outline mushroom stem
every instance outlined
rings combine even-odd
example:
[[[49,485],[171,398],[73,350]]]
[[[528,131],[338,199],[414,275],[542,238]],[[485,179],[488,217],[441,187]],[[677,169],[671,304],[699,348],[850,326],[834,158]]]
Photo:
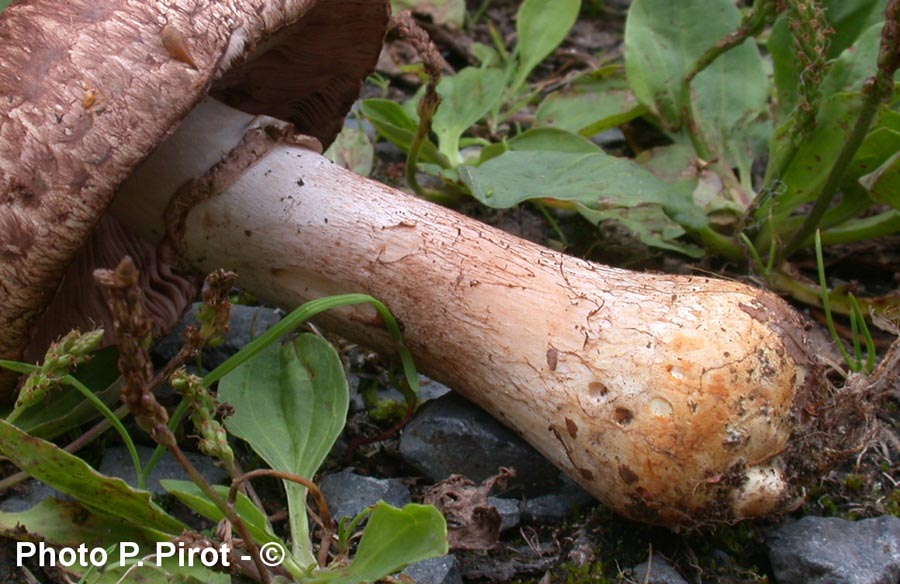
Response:
[[[272,143],[262,157],[233,180],[217,180],[230,172],[215,170],[186,190],[209,196],[185,213],[182,233],[173,238],[183,257],[197,270],[230,269],[239,273],[239,284],[271,303],[289,308],[322,295],[364,291],[382,299],[404,324],[407,343],[422,370],[452,387],[521,434],[544,455],[613,509],[634,519],[678,528],[780,512],[794,502],[785,460],[791,434],[812,391],[817,390],[800,318],[775,295],[739,283],[708,278],[636,273],[576,259],[520,239],[459,214],[343,170],[311,150],[285,143]],[[161,236],[162,226],[146,220],[187,177],[202,175],[212,161],[231,149],[259,119],[208,103],[157,151],[123,188],[145,207],[119,202],[117,214],[135,228]],[[391,342],[374,310],[361,305],[333,312],[322,323],[341,334],[376,349],[390,351]],[[197,169],[184,153],[198,152]]]

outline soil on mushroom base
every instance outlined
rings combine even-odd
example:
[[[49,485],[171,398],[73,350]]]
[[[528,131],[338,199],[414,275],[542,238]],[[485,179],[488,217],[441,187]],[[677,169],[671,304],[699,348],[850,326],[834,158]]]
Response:
[[[764,530],[775,522],[762,521],[681,536],[623,521],[598,507],[584,512],[565,525],[531,526],[517,534],[504,536],[497,550],[473,556],[471,552],[461,555],[465,572],[489,581],[491,568],[479,570],[478,566],[494,566],[494,577],[509,573],[501,567],[521,569],[514,582],[604,582],[623,578],[620,569],[645,561],[651,548],[671,559],[686,574],[717,582],[772,581],[764,544]],[[814,486],[805,505],[796,513],[851,518],[900,513],[900,490],[895,482],[900,462],[897,446],[877,441],[860,456],[826,475]],[[616,266],[673,273],[709,273],[728,278],[746,279],[748,274],[725,262],[706,259],[695,263],[682,256],[648,248],[619,224],[609,223],[594,227],[576,216],[559,218],[559,228],[568,240],[568,253]],[[629,2],[606,1],[604,9],[586,1],[578,25],[562,49],[536,70],[535,78],[550,81],[565,71],[585,65],[579,60],[602,51],[620,51],[625,11]],[[900,263],[900,237],[832,248],[828,268],[833,283],[852,282],[861,295],[876,295],[896,289]],[[464,201],[458,210],[527,239],[558,249],[561,245],[558,235],[536,208],[525,206],[499,211]],[[445,59],[456,68],[466,65],[465,48],[473,42],[492,43],[486,25],[475,25],[471,34],[445,29],[434,35]],[[513,39],[515,32],[514,16],[520,2],[509,0],[491,1],[487,14],[502,39]],[[403,189],[404,157],[398,152],[376,159],[375,177]],[[806,310],[806,314],[819,325],[811,333],[824,354],[841,364],[840,356],[834,352],[821,312]],[[885,411],[876,412],[882,424],[895,435],[900,429],[900,406],[892,400]],[[630,129],[641,142],[658,140],[662,137],[638,123]],[[405,90],[394,83],[391,97],[403,102],[415,92],[415,85]],[[810,274],[815,274],[815,257],[808,256],[797,259],[798,267]],[[890,341],[888,335],[876,340],[883,350]],[[468,8],[474,12],[481,6],[481,1],[470,1]],[[407,49],[395,43],[391,49],[400,53]],[[629,154],[624,143],[616,147]],[[835,385],[844,382],[835,376]]]

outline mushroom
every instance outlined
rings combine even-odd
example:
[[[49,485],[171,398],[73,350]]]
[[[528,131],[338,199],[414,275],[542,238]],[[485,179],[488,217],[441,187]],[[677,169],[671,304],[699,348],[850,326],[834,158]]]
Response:
[[[344,292],[365,292],[381,298],[404,323],[406,340],[422,370],[459,391],[528,439],[540,452],[614,510],[636,520],[677,528],[783,512],[796,504],[795,465],[805,454],[790,439],[805,433],[823,388],[805,337],[803,320],[776,296],[744,284],[710,278],[636,273],[586,262],[519,239],[464,216],[337,168],[316,150],[332,138],[366,71],[373,65],[385,23],[387,2],[339,0],[217,3],[97,1],[60,4],[37,0],[14,5],[0,22],[0,83],[4,123],[0,136],[0,255],[0,283],[7,298],[0,307],[3,354],[15,353],[66,264],[120,185],[110,212],[129,234],[159,247],[159,255],[203,272],[222,267],[238,271],[240,284],[268,302],[290,308],[313,298]],[[324,325],[349,338],[390,353],[391,343],[377,314],[367,306],[339,309],[321,319]],[[297,50],[314,63],[290,60]],[[327,79],[311,90],[302,83]],[[157,144],[187,116],[162,145]]]
[[[251,113],[266,113],[288,121],[305,134],[328,144],[340,130],[344,115],[358,95],[362,78],[372,69],[380,49],[389,12],[388,0],[270,0],[131,2],[116,0],[34,1],[18,2],[4,11],[0,20],[0,237],[0,358],[36,358],[54,334],[90,319],[102,321],[105,310],[98,292],[84,283],[95,267],[113,267],[126,252],[141,266],[149,313],[154,314],[157,333],[171,326],[194,295],[194,280],[176,275],[157,259],[155,249],[120,226],[112,214],[104,214],[120,182],[172,131],[202,97],[210,93]],[[190,156],[213,162],[222,154],[218,148],[204,153],[192,148]],[[10,398],[9,374],[0,373],[0,389]]]

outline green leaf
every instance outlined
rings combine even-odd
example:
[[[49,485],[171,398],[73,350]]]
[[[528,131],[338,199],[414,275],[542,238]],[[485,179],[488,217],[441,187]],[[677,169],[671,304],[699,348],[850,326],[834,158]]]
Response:
[[[324,154],[327,158],[339,166],[352,171],[362,176],[370,176],[373,167],[374,157],[374,148],[365,131],[358,128],[344,127],[338,135],[332,144]]]
[[[766,46],[772,58],[773,64],[773,78],[775,89],[777,112],[776,118],[780,121],[793,110],[797,103],[798,97],[799,66],[793,44],[793,40],[786,15],[782,15],[776,21],[769,36]]]
[[[862,34],[853,46],[844,51],[840,55],[831,65],[822,82],[822,93],[827,96],[840,92],[861,91],[866,80],[876,73],[877,65],[877,59],[880,46],[882,23],[871,27]]]
[[[861,176],[871,173],[894,153],[900,150],[900,125],[894,127],[884,124],[876,127],[868,134],[860,148],[857,152],[847,172],[847,180],[857,181]],[[892,118],[900,118],[895,112],[888,112]]]
[[[209,570],[201,566],[179,566],[177,557],[160,561],[161,566],[155,566],[153,560],[145,561],[142,567],[133,566],[136,562],[154,552],[156,542],[168,542],[174,536],[142,529],[140,525],[94,512],[75,501],[63,501],[52,498],[42,501],[27,511],[16,513],[0,513],[0,534],[22,541],[44,542],[50,545],[76,548],[83,543],[90,548],[100,547],[107,550],[106,568],[102,572],[88,566],[74,566],[69,569],[86,576],[84,582],[110,584],[121,582],[157,582],[164,584],[179,582],[194,584],[228,584],[231,576]],[[136,543],[140,548],[139,556],[132,560],[125,560],[124,567],[120,567],[120,553],[116,546],[123,541]],[[130,567],[127,579],[121,579]]]
[[[215,503],[209,500],[200,488],[193,482],[180,480],[164,479],[159,482],[167,491],[193,510],[210,520],[217,522],[223,520],[224,516]],[[279,538],[274,534],[264,513],[257,508],[247,496],[239,492],[235,504],[235,511],[247,526],[250,532],[258,543],[273,542],[280,542]],[[213,485],[214,490],[226,501],[229,494],[229,487],[218,485]]]
[[[360,112],[371,122],[381,136],[393,143],[407,153],[417,130],[418,123],[417,119],[412,118],[402,106],[390,100],[373,98],[361,101]],[[420,162],[436,164],[440,164],[441,158],[435,145],[427,139],[422,146],[419,157]]]
[[[502,63],[502,59],[496,49],[483,43],[473,42],[470,46],[470,50],[472,54],[477,60],[479,64],[483,67],[500,66]]]
[[[815,199],[825,182],[832,166],[843,146],[847,142],[860,110],[862,100],[859,93],[840,93],[824,99],[819,109],[815,124],[808,137],[797,148],[790,165],[782,177],[777,196],[766,201],[758,208],[757,217],[760,222],[774,221],[776,225],[791,214],[797,206]],[[779,167],[778,159],[791,147],[776,137],[771,150],[770,169]],[[793,121],[792,116],[778,132],[786,132]]]
[[[450,24],[457,28],[461,28],[464,23],[466,12],[465,0],[391,0],[392,12],[395,14],[403,10],[412,9],[415,13],[430,16],[433,22],[438,25]]]
[[[534,68],[559,46],[565,38],[576,21],[581,4],[581,0],[524,0],[518,11],[516,25],[518,42],[514,53],[517,58],[517,64],[511,87],[513,94],[523,85]]]
[[[81,459],[46,441],[31,436],[5,421],[0,419],[0,453],[29,475],[74,498],[95,512],[120,518],[124,521],[136,524],[164,535],[176,535],[188,528],[153,503],[151,493],[131,488],[122,479],[107,477],[97,472]]]
[[[599,146],[581,135],[557,128],[548,127],[546,128],[534,128],[518,134],[507,142],[508,149],[519,151],[546,151],[576,153],[588,153],[603,152]]]
[[[580,135],[567,131],[550,127],[543,128],[533,128],[521,133],[506,141],[489,144],[482,149],[478,162],[480,164],[497,157],[510,150],[527,151],[548,151],[578,153],[585,153],[602,152],[601,148],[596,144]]]
[[[681,183],[688,183],[690,187],[684,192],[690,192],[696,184],[696,177],[685,171],[696,166],[696,155],[692,147],[686,143],[675,143],[667,145],[660,146],[643,151],[633,160],[672,187]]]
[[[87,422],[100,417],[100,413],[75,387],[63,386],[53,392],[48,400],[39,407],[32,407],[24,411],[15,421],[16,426],[32,435],[46,439],[52,439],[76,428]],[[110,406],[118,402],[120,391],[117,366],[118,352],[112,347],[97,352],[91,361],[80,366],[72,375],[94,391],[103,402]]]
[[[900,114],[883,105],[873,125],[844,174],[840,187],[841,197],[825,214],[820,222],[822,230],[841,225],[839,229],[823,231],[823,242],[830,244],[838,240],[849,241],[855,233],[875,232],[883,233],[882,229],[890,229],[889,225],[893,225],[893,219],[879,223],[874,227],[867,221],[853,223],[862,226],[859,230],[849,224],[863,211],[875,203],[859,181],[862,176],[873,172],[894,153],[900,150]],[[786,218],[790,211],[789,205],[797,205],[796,201],[789,199],[797,193],[784,182],[776,184],[777,196],[764,202],[756,218],[761,222],[763,217],[774,217],[772,209],[783,207],[778,216],[778,228],[781,233],[791,233],[799,227],[804,218],[799,214]],[[825,151],[835,157],[834,150],[841,143],[839,135]],[[771,161],[775,162],[781,154],[776,140]],[[801,160],[809,160],[809,144],[804,144],[805,154]],[[758,243],[767,247],[769,234],[762,237]],[[766,220],[764,230],[771,231],[772,224]],[[806,198],[814,197],[809,193],[805,193]],[[784,126],[793,122],[791,117]],[[808,170],[814,168],[807,163]]]
[[[224,515],[214,503],[210,501],[198,486],[194,482],[177,480],[161,480],[160,484],[170,493],[188,507],[211,521],[218,522],[224,519]],[[255,506],[247,496],[239,492],[235,504],[235,511],[247,527],[257,544],[275,543],[286,549],[285,545],[274,533],[265,514]],[[295,576],[301,576],[303,569],[295,563],[291,557],[287,556],[283,565]],[[217,485],[213,487],[222,498],[227,500],[230,488]]]
[[[887,0],[855,0],[851,2],[844,0],[824,0],[826,19],[834,32],[830,39],[828,58],[834,58],[855,43],[862,33],[871,26],[883,20]]]
[[[132,559],[126,559],[121,567],[117,558],[115,565],[101,572],[92,572],[83,580],[83,584],[122,584],[122,582],[144,584],[230,584],[232,580],[231,575],[227,573],[210,569],[201,565],[199,559],[195,559],[194,564],[182,563],[178,556],[161,558],[155,557],[147,557],[153,552],[148,550],[148,554]],[[117,557],[118,552],[112,552],[109,557]]]
[[[860,178],[860,182],[874,201],[889,205],[893,208],[900,210],[900,151],[898,151],[876,170]]]
[[[233,405],[236,412],[225,421],[229,431],[248,442],[273,469],[291,472],[311,479],[324,460],[343,428],[349,403],[348,388],[340,358],[332,345],[317,335],[303,333],[294,341],[283,345],[273,344],[249,361],[230,373],[220,381],[218,398]]]
[[[350,565],[333,570],[324,570],[314,574],[309,584],[360,584],[377,581],[400,570],[408,564],[448,553],[447,530],[444,518],[434,506],[411,504],[399,509],[381,501],[374,506],[354,558]]]
[[[580,214],[593,224],[597,225],[604,221],[614,221],[621,224],[638,237],[641,242],[650,247],[678,252],[692,258],[700,258],[704,256],[704,250],[698,246],[684,243],[677,240],[687,232],[674,222],[658,207],[642,207],[613,209],[600,211],[588,208],[577,202],[576,207]]]
[[[232,405],[236,412],[224,422],[229,432],[245,441],[274,469],[288,472],[312,479],[344,427],[348,410],[349,392],[341,360],[336,351],[327,341],[315,335],[303,334],[294,341],[283,345],[273,344],[220,380],[218,398]],[[285,480],[295,557],[304,567],[314,563],[309,535],[305,503],[307,488]]]
[[[708,215],[715,212],[726,211],[735,217],[742,212],[728,195],[721,178],[712,169],[699,167],[691,146],[677,143],[658,147],[643,152],[634,160],[669,185],[673,190],[683,194]]]
[[[0,512],[0,533],[7,537],[24,541],[42,541],[56,546],[76,547],[83,543],[91,547],[107,547],[123,541],[133,542],[143,546],[156,541],[168,541],[170,536],[156,532],[143,530],[140,526],[112,517],[95,513],[74,501],[64,501],[54,498],[49,498],[41,501],[36,505],[23,512]]]
[[[695,110],[709,141],[718,144],[721,153],[725,141],[736,127],[748,123],[766,110],[769,85],[761,57],[752,39],[722,55],[692,81],[692,96],[683,95],[682,81],[700,56],[739,27],[741,16],[732,0],[684,0],[676,3],[666,0],[634,0],[629,12],[625,32],[625,56],[628,81],[638,100],[657,114],[669,129],[679,130],[682,120],[682,108],[690,96],[695,102]]]
[[[509,151],[476,167],[464,166],[460,168],[460,177],[476,198],[483,203],[494,208],[507,208],[531,199],[553,199],[576,202],[596,210],[652,204],[660,206],[678,222],[699,228],[705,225],[705,217],[699,209],[649,172],[630,160],[613,157],[601,152],[581,153],[534,151]]]
[[[501,70],[494,68],[483,68],[467,67],[454,76],[444,76],[438,85],[437,90],[442,99],[441,103],[432,121],[432,130],[438,138],[439,150],[450,162],[452,167],[458,166],[462,161],[459,151],[460,136],[501,102],[504,89],[504,75]]]
[[[510,149],[507,141],[501,141],[492,143],[486,146],[481,150],[477,164],[482,164],[487,161],[499,156]],[[459,180],[459,174],[457,171],[456,179]]]
[[[623,79],[618,76],[573,83],[564,89],[550,94],[539,106],[535,115],[535,127],[550,126],[588,136],[592,136],[608,129],[621,125],[646,113],[646,107],[640,104]]]

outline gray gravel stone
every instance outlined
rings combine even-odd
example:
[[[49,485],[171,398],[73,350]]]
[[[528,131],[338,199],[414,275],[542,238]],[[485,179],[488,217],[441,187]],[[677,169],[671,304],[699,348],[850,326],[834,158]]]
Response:
[[[570,479],[564,475],[560,475],[563,486],[554,492],[527,499],[522,510],[522,520],[529,523],[550,523],[561,522],[569,518],[576,511],[596,502],[593,497]]]
[[[776,581],[780,584],[896,584],[900,581],[900,517],[886,516],[852,522],[838,518],[827,518],[807,516],[796,522],[781,527],[771,533],[767,542],[769,555]]]
[[[419,375],[420,390],[419,399],[421,403],[436,399],[450,392],[450,388],[423,375]],[[350,399],[349,410],[353,413],[367,409],[366,400],[360,391],[360,377],[352,374],[347,377],[350,389]],[[399,390],[392,386],[385,388],[376,389],[377,400],[383,400],[388,399],[405,404],[405,398]]]
[[[488,503],[492,506],[496,508],[500,515],[501,519],[501,524],[500,531],[502,532],[515,527],[519,524],[521,517],[520,502],[516,500],[504,498],[489,496]]]
[[[374,149],[377,160],[382,160],[386,162],[396,162],[406,160],[406,154],[399,147],[392,143],[387,141],[380,141],[375,144]]]
[[[607,130],[595,135],[590,138],[594,143],[600,146],[611,146],[621,144],[626,142],[625,136],[619,128],[612,128],[614,129]]]
[[[651,562],[645,562],[634,567],[631,571],[631,575],[632,581],[650,584],[688,584],[675,567],[670,564],[664,557],[658,554],[653,554]]]
[[[103,454],[103,458],[98,470],[101,474],[120,477],[133,487],[137,488],[137,479],[128,449],[123,445],[116,445],[106,449]],[[172,455],[167,452],[151,472],[147,481],[147,489],[156,496],[162,495],[168,492],[160,485],[160,480],[167,479],[190,480],[183,468]],[[195,452],[185,452],[187,458],[210,484],[223,484],[229,477],[227,471],[215,464],[211,458]],[[143,466],[147,464],[152,455],[154,448],[138,445],[136,447]]]
[[[402,573],[411,578],[417,584],[463,584],[460,568],[457,558],[453,554],[441,557],[433,558],[414,563],[406,568]]]
[[[24,482],[17,486],[13,494],[0,503],[0,511],[8,513],[17,513],[26,511],[39,503],[43,500],[51,497],[59,499],[70,500],[72,499],[66,496],[45,484],[39,481],[31,479]]]
[[[478,483],[497,473],[499,467],[514,467],[518,475],[508,483],[510,487],[517,486],[527,495],[534,496],[549,492],[559,487],[558,470],[529,445],[482,410],[452,392],[425,404],[407,426],[400,440],[400,452],[404,459],[425,476],[434,481],[442,480],[453,474],[460,474]]]
[[[370,505],[374,504],[381,500],[397,507],[401,507],[412,502],[409,489],[400,479],[381,479],[359,475],[355,473],[350,469],[346,469],[340,472],[327,475],[322,479],[319,485],[328,503],[332,515],[336,521],[346,516],[353,518]]]

